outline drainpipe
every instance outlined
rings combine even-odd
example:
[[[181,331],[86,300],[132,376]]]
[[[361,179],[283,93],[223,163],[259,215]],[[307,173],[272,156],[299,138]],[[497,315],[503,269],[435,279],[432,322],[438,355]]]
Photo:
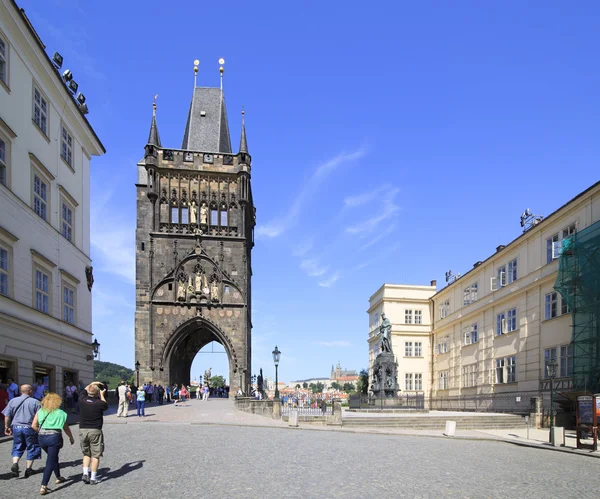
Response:
[[[429,403],[429,410],[431,410],[432,404],[432,397],[434,385],[434,330],[435,318],[434,314],[435,310],[435,301],[432,297],[431,302],[430,316],[431,320],[430,347],[430,380]]]

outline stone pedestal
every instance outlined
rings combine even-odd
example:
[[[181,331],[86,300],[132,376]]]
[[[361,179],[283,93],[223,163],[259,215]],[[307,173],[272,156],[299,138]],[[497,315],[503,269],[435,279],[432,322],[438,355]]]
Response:
[[[272,415],[273,419],[281,419],[281,400],[278,398],[274,398],[273,401],[273,411]]]
[[[393,353],[389,352],[383,352],[377,356],[373,364],[373,376],[370,388],[374,398],[384,400],[384,406],[386,399],[395,401],[397,397],[399,389],[397,378],[397,365]]]

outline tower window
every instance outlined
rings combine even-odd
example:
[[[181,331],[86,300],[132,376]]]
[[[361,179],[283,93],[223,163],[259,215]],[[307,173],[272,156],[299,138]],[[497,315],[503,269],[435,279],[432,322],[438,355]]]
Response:
[[[222,210],[221,213],[221,218],[220,218],[222,227],[223,226],[228,226],[228,213],[226,210]]]
[[[211,225],[217,226],[218,224],[218,211],[216,210],[211,210]]]
[[[181,208],[181,223],[184,224],[188,224],[189,222],[189,213],[188,208]]]
[[[145,251],[145,243],[143,242],[141,242],[141,251]]]
[[[169,291],[172,291],[173,289],[173,284],[171,283],[169,283],[168,286]]]
[[[171,210],[171,223],[178,224],[179,222],[179,209],[176,207],[172,207]]]

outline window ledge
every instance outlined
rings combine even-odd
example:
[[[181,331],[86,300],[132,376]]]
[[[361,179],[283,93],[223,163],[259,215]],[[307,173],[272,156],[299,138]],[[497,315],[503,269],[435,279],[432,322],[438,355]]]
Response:
[[[480,341],[479,339],[478,341],[470,344],[466,344],[462,345],[461,349],[462,349],[474,346],[479,345]]]
[[[61,153],[60,157],[63,163],[70,169],[73,174],[75,174],[75,170],[73,166],[68,163],[63,157]]]
[[[51,142],[49,137],[48,136],[38,125],[32,118],[31,121],[34,126],[46,141],[48,143],[50,143]]]
[[[9,94],[11,93],[11,91],[9,87],[4,81],[0,79],[0,87],[3,87],[5,91]]]
[[[545,323],[550,322],[557,319],[563,318],[566,316],[570,316],[571,314],[570,312],[566,312],[568,313],[558,315],[555,317],[554,317],[547,319],[541,320],[542,324]]]
[[[504,336],[508,336],[513,334],[519,332],[520,328],[515,329],[515,330],[498,335],[499,334],[495,334],[495,338],[503,337]]]

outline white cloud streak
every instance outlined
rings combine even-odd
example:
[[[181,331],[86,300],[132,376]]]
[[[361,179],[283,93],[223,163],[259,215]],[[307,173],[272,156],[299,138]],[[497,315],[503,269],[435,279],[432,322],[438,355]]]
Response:
[[[376,229],[380,223],[396,215],[400,210],[400,206],[395,203],[395,198],[400,190],[396,188],[388,191],[382,201],[382,206],[379,214],[363,221],[355,225],[349,226],[344,231],[349,234],[358,235],[362,238],[366,237]]]
[[[351,343],[347,341],[342,340],[339,340],[335,341],[314,341],[313,344],[329,347],[347,347],[351,346]]]
[[[324,275],[327,271],[327,267],[322,266],[315,260],[312,259],[302,260],[300,267],[307,272],[308,276],[312,277]]]
[[[340,277],[340,273],[341,272],[337,271],[336,272],[326,279],[322,281],[319,282],[319,286],[322,287],[326,287],[326,288],[330,287],[338,281]]]
[[[358,195],[346,197],[344,200],[344,206],[348,208],[353,208],[364,205],[373,200],[376,199],[379,194],[386,191],[390,188],[389,184],[385,184],[375,189]]]
[[[392,233],[396,229],[397,225],[393,224],[385,231],[380,233],[376,236],[372,238],[366,243],[359,248],[358,252],[361,252],[369,248],[378,243]]]
[[[365,156],[367,152],[366,148],[362,147],[350,153],[343,152],[328,160],[320,164],[304,185],[296,197],[286,215],[279,219],[274,220],[263,226],[259,226],[256,230],[257,236],[262,236],[270,238],[278,237],[289,229],[295,224],[303,206],[317,191],[326,178],[341,166],[347,163],[361,158]]]

